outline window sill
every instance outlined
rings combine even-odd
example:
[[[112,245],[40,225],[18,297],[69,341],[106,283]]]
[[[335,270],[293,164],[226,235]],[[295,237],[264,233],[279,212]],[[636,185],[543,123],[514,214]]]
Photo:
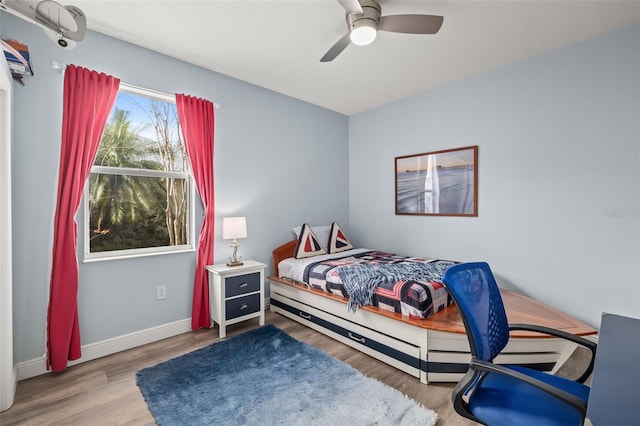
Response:
[[[187,253],[192,253],[196,251],[196,249],[192,247],[188,247],[190,248],[179,249],[168,251],[160,251],[131,253],[125,254],[108,254],[96,256],[87,257],[85,256],[82,263],[90,263],[106,261],[120,260],[137,258],[154,256],[165,255],[169,255]]]

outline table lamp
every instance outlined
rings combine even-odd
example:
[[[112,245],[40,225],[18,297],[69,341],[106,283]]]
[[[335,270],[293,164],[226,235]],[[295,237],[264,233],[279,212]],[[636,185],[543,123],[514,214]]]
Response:
[[[225,217],[222,223],[223,233],[222,239],[232,239],[233,241],[231,247],[233,250],[232,255],[227,263],[227,266],[242,266],[244,262],[240,262],[237,256],[237,253],[239,245],[237,239],[247,237],[246,218],[244,217]]]

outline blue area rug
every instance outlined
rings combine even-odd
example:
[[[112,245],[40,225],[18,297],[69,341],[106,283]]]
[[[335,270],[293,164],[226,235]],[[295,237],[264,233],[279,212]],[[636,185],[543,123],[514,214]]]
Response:
[[[136,372],[137,383],[158,425],[323,425],[435,425],[437,418],[436,413],[419,405],[396,390],[362,374],[353,368],[315,348],[296,340],[271,324]]]

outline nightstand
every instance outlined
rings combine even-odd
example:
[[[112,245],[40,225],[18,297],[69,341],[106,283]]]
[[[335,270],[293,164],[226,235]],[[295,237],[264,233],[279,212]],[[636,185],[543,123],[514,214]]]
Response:
[[[226,335],[226,326],[232,324],[258,317],[260,326],[265,324],[264,301],[264,276],[266,265],[262,263],[250,260],[246,260],[242,266],[229,267],[225,264],[210,265],[205,268],[209,271],[210,315],[212,322],[219,324],[219,337],[223,339]]]

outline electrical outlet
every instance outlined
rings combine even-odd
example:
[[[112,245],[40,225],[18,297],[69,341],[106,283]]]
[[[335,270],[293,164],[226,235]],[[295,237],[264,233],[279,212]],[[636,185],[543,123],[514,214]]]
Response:
[[[158,286],[156,289],[156,296],[157,300],[164,300],[166,297],[166,286]]]

